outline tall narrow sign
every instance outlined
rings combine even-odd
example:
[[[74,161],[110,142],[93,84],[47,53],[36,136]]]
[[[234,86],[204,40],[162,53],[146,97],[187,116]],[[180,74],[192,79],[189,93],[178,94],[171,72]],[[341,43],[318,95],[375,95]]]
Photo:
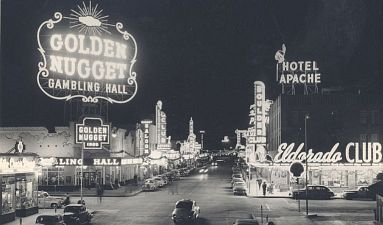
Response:
[[[111,103],[125,103],[133,99],[137,91],[137,87],[136,74],[133,69],[137,55],[137,46],[136,41],[132,35],[125,30],[121,22],[114,23],[109,21],[109,15],[103,15],[103,10],[99,8],[98,4],[92,5],[91,1],[87,6],[84,2],[65,13],[55,12],[52,18],[45,21],[40,25],[37,31],[37,40],[38,48],[41,58],[38,64],[37,83],[41,90],[48,96],[54,99],[61,100],[69,100],[79,98],[84,102],[96,103],[101,99],[105,100]]]

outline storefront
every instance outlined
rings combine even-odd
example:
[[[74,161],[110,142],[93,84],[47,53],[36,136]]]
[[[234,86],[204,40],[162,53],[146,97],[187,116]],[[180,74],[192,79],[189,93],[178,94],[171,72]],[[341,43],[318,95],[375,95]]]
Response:
[[[355,189],[360,186],[368,186],[374,182],[377,174],[382,171],[383,164],[369,164],[337,163],[330,164],[322,163],[309,163],[308,168],[308,184],[315,185],[324,185],[330,188],[336,192],[341,192],[347,189]],[[273,182],[275,184],[275,188],[279,191],[287,191],[296,186],[296,178],[293,178],[290,173],[290,164],[282,163],[271,163],[269,164],[266,163],[262,164],[255,164],[253,165],[256,169],[257,176],[261,177],[269,183]],[[305,184],[305,173],[303,173],[300,180],[300,184]]]
[[[33,154],[0,154],[0,180],[2,185],[1,190],[1,207],[0,224],[14,220],[16,216],[18,217],[22,217],[38,213],[37,200],[37,182],[38,176],[36,164],[37,155]]]
[[[78,189],[81,183],[81,167],[82,163],[81,159],[64,157],[51,158],[43,158],[39,160],[41,165],[39,181],[39,188],[41,189],[53,191],[62,191],[74,189]],[[104,185],[123,181],[124,176],[122,167],[121,166],[121,158],[84,158],[83,175],[83,186],[89,188],[95,187],[97,183]],[[127,172],[126,168],[124,172]]]

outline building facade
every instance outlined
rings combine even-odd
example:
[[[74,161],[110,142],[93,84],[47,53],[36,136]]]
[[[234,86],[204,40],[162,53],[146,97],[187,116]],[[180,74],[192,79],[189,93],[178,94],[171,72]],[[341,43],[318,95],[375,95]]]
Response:
[[[273,164],[261,170],[268,179],[285,187],[290,185],[290,179],[289,166],[292,160],[305,155],[306,148],[312,157],[309,161],[309,184],[315,184],[324,185],[335,188],[354,188],[361,185],[367,185],[372,183],[377,173],[382,171],[383,165],[381,145],[383,137],[383,105],[380,97],[375,96],[348,94],[330,94],[317,95],[280,95],[271,106],[268,139],[269,146],[268,153],[274,160]],[[307,141],[305,144],[305,136]]]

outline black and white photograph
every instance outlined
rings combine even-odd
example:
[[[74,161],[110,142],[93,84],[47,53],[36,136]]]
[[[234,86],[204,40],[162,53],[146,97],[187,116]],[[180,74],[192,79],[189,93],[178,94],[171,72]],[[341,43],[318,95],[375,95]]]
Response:
[[[183,224],[206,225],[383,225],[383,1],[371,0],[87,0],[0,0],[0,225],[164,225]]]

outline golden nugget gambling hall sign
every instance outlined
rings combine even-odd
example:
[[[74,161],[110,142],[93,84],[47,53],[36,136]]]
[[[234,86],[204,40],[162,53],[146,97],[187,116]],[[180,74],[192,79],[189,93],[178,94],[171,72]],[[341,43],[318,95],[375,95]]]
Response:
[[[85,117],[81,123],[76,124],[75,128],[76,142],[78,144],[83,144],[83,148],[86,149],[102,149],[103,144],[109,144],[110,125],[104,125],[102,119],[99,118]]]
[[[38,49],[41,55],[41,60],[38,64],[37,82],[41,90],[49,97],[60,100],[67,100],[78,98],[85,102],[97,103],[99,99],[103,99],[112,103],[125,103],[131,100],[135,96],[137,89],[136,73],[132,70],[136,61],[137,51],[137,45],[134,37],[123,28],[123,24],[120,22],[115,23],[109,22],[109,15],[103,15],[103,10],[90,2],[87,6],[83,1],[82,5],[77,6],[64,15],[60,12],[55,12],[53,18],[43,22],[38,28],[37,35]]]

